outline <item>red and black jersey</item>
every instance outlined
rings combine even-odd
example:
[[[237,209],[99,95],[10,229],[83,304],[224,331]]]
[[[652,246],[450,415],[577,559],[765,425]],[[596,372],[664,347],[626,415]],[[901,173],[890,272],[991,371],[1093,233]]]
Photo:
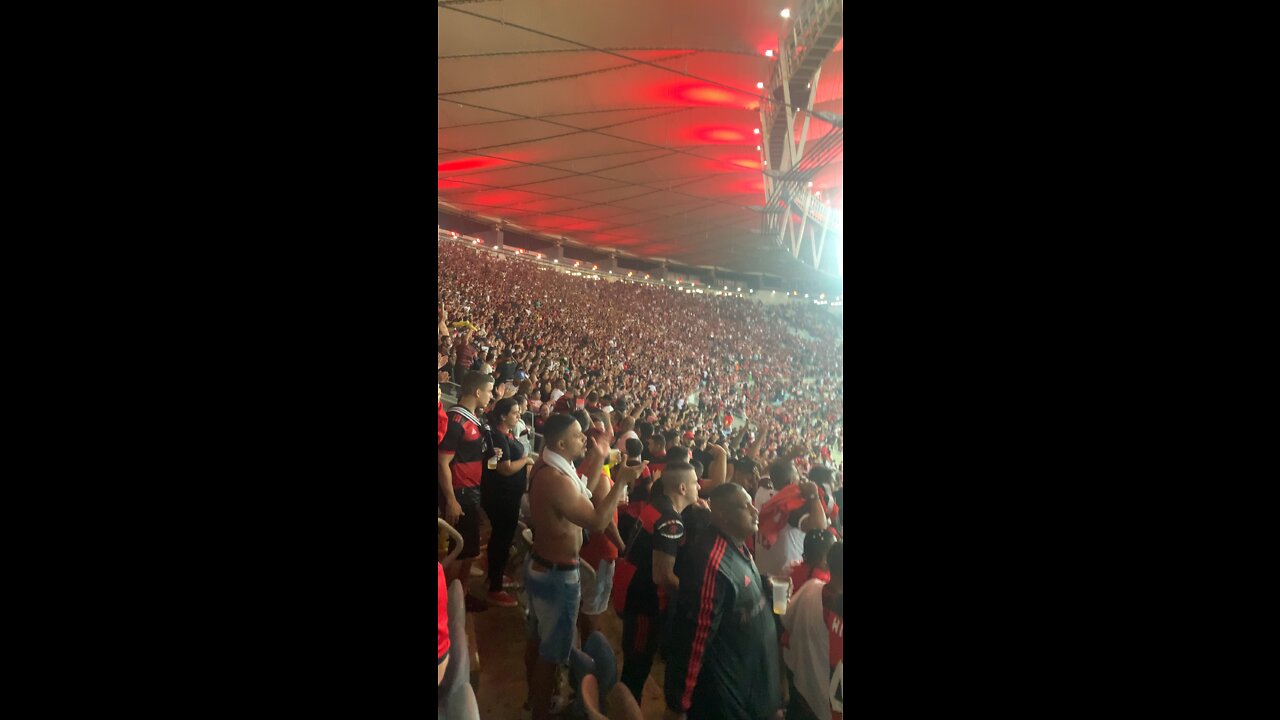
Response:
[[[653,578],[653,550],[664,552],[673,558],[677,557],[685,531],[681,515],[675,511],[666,495],[653,495],[650,502],[630,502],[619,516],[619,532],[625,540],[634,534],[635,540],[628,546],[627,558],[637,568],[628,589],[626,604],[628,612],[635,611],[646,614],[656,614],[660,609],[658,590]],[[641,526],[637,533],[636,522]]]
[[[483,434],[484,429],[475,416],[460,406],[456,406],[448,412],[448,426],[439,446],[439,453],[453,456],[450,465],[452,476],[452,487],[457,488],[479,487],[481,481],[486,445]]]

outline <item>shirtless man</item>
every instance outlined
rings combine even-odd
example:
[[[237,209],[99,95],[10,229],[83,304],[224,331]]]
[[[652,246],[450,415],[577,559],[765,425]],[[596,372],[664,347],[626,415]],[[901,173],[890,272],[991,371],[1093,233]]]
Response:
[[[579,423],[569,414],[554,415],[544,426],[545,448],[533,469],[529,499],[535,533],[533,547],[525,567],[526,587],[530,602],[526,659],[530,706],[534,720],[545,720],[549,715],[556,666],[568,662],[581,596],[578,566],[583,529],[602,533],[611,522],[624,488],[638,477],[645,464],[619,468],[616,484],[604,495],[594,492],[602,488],[601,477],[608,446],[604,436],[589,443]],[[580,472],[587,477],[585,484],[571,463],[586,456]]]

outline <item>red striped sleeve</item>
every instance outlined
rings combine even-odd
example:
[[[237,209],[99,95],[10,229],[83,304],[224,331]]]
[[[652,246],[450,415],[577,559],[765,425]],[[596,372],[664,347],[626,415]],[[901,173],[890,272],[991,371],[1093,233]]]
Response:
[[[715,603],[715,587],[718,577],[718,568],[727,546],[723,537],[717,537],[712,549],[703,579],[693,643],[685,683],[685,688],[681,700],[683,709],[687,711],[691,705],[692,697],[711,630],[713,607]]]

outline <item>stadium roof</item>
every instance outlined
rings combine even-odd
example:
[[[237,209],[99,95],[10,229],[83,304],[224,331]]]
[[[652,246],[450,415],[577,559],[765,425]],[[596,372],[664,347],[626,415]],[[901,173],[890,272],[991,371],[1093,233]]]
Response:
[[[780,0],[441,0],[438,4],[438,201],[440,212],[509,223],[514,230],[628,256],[668,259],[674,263],[772,275],[829,288],[836,279],[800,262],[760,233],[765,200],[762,167],[759,82],[769,80],[781,34],[789,25],[779,12],[800,3]],[[823,64],[814,109],[843,115],[843,42]],[[813,187],[831,207],[843,210],[842,147],[837,158],[813,177]],[[808,142],[832,130],[832,126],[812,118]]]

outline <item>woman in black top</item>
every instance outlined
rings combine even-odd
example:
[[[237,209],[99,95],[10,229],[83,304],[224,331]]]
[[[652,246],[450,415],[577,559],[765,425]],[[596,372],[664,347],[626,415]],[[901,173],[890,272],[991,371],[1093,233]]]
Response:
[[[487,461],[481,478],[481,503],[492,524],[492,534],[488,545],[489,603],[505,607],[515,607],[516,599],[503,590],[503,570],[507,562],[517,526],[522,496],[527,488],[528,467],[534,463],[535,456],[526,455],[524,446],[511,435],[519,419],[519,403],[513,398],[506,398],[497,402],[490,416],[491,440],[493,448],[502,452],[494,470],[489,467],[491,460]]]

